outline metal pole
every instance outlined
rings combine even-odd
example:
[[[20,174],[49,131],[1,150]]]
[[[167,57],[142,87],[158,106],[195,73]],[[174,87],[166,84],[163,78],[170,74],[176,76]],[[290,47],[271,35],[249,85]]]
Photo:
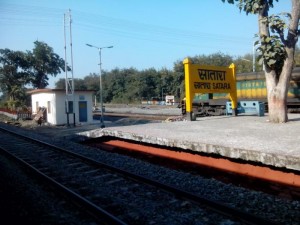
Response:
[[[67,58],[66,41],[66,23],[65,25],[66,21],[65,22],[66,18],[66,14],[64,14],[64,47],[65,63],[65,81],[66,95],[65,104],[65,108],[67,119],[67,126],[69,126],[69,106],[68,101],[69,103],[68,98],[68,93],[67,89],[68,91],[67,85],[68,85],[67,81],[68,77],[67,70]]]
[[[72,39],[72,24],[71,11],[69,8],[69,21],[70,25],[69,23],[70,29],[70,42],[71,58],[71,72],[72,80],[71,87],[72,85],[71,89],[72,88],[71,92],[74,98],[73,92],[74,94],[74,74],[73,59],[73,55],[72,46],[73,48]],[[73,108],[73,112],[74,114],[74,110]],[[74,99],[73,100],[74,102]],[[74,109],[74,106],[73,107]]]
[[[97,48],[99,52],[99,65],[100,69],[99,73],[100,79],[99,77],[100,85],[100,101],[101,113],[101,117],[100,121],[101,125],[101,128],[104,128],[105,126],[104,122],[103,105],[103,99],[102,78],[102,73],[101,75],[102,70],[101,65],[102,67],[101,56],[101,50],[104,48],[113,48],[113,46],[101,47],[93,46],[95,45],[85,44],[90,47]]]
[[[104,122],[103,107],[103,99],[102,95],[103,97],[102,86],[102,76],[101,69],[102,71],[101,64],[102,64],[101,59],[101,49],[103,48],[98,48],[99,50],[99,57],[100,61],[99,64],[100,69],[99,73],[100,79],[99,78],[100,82],[100,97],[101,117],[100,121],[101,125],[101,128],[104,128],[105,126]]]
[[[69,18],[70,34],[70,42],[71,58],[71,77],[72,75],[71,85],[70,90],[71,88],[71,92],[73,104],[72,112],[73,114],[73,123],[74,127],[76,126],[75,111],[75,101],[74,88],[75,90],[74,83],[74,74],[73,57],[73,53],[72,46],[73,48],[72,39],[72,24],[71,11],[69,8]]]
[[[253,42],[253,72],[255,72],[255,42]]]

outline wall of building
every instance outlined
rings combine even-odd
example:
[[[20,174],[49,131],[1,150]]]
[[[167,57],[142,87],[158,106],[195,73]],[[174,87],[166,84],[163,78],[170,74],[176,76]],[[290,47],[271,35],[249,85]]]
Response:
[[[53,125],[62,125],[67,124],[67,116],[65,106],[66,99],[65,92],[61,91],[56,92],[33,93],[31,98],[32,100],[32,111],[35,115],[38,111],[38,107],[45,107],[47,111],[47,122]],[[87,121],[83,123],[92,123],[93,121],[92,106],[93,108],[92,96],[92,92],[81,92],[79,91],[74,93],[73,112],[75,113],[75,124],[81,123],[79,120],[79,102],[81,101],[86,102],[87,108]],[[69,124],[73,124],[74,120],[73,116],[74,114],[70,112],[69,117]],[[69,99],[71,102],[73,99]]]
[[[39,108],[43,107],[46,108],[47,118],[47,122],[51,124],[55,124],[55,112],[53,102],[54,104],[55,98],[55,94],[53,93],[37,93],[33,95],[32,96],[32,112],[34,115],[38,113],[39,109]],[[50,101],[50,105],[49,103]],[[51,107],[48,107],[49,106]]]

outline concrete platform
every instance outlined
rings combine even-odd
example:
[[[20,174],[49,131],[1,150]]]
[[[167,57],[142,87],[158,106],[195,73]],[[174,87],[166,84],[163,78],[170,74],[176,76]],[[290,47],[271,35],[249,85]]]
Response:
[[[223,156],[235,159],[240,159],[293,170],[299,172],[300,170],[300,114],[289,114],[289,122],[284,124],[273,124],[268,122],[268,116],[260,117],[256,116],[240,115],[237,117],[225,116],[197,118],[197,121],[182,121],[163,123],[153,123],[123,126],[119,126],[115,124],[106,124],[107,128],[88,130],[77,134],[93,138],[104,136],[111,136],[131,140],[171,147],[176,147],[191,150],[196,152],[213,153]]]

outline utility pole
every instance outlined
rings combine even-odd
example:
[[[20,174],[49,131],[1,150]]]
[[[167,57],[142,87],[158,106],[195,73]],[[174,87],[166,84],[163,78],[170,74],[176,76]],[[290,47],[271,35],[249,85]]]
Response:
[[[67,123],[68,127],[70,125],[69,120],[69,114],[73,114],[73,119],[74,125],[75,127],[75,117],[74,106],[75,102],[74,93],[74,76],[73,72],[74,72],[73,65],[73,61],[72,40],[72,30],[71,26],[72,24],[71,11],[70,8],[68,12],[64,14],[64,39],[65,65],[65,92],[66,90],[65,106],[67,118]],[[68,72],[67,47],[67,40],[66,35],[67,37],[67,30],[66,32],[67,23],[69,26],[69,37],[70,49],[71,67],[70,65],[71,73],[71,77],[68,76]],[[69,103],[73,102],[72,103],[72,104]]]
[[[99,73],[100,81],[99,85],[100,99],[101,115],[100,121],[101,125],[101,128],[105,128],[104,120],[103,105],[103,97],[102,80],[102,63],[101,59],[102,59],[101,53],[102,49],[107,48],[113,48],[113,46],[99,47],[89,44],[85,44],[89,47],[90,47],[98,49],[99,57],[99,69],[100,67]]]
[[[255,42],[253,42],[253,63],[252,61],[253,65],[252,64],[253,67],[253,72],[255,72]]]

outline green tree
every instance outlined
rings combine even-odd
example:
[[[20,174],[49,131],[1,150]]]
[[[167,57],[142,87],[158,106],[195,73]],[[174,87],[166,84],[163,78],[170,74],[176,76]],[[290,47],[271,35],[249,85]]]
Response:
[[[193,62],[193,63],[197,64],[208,65],[221,66],[228,67],[233,61],[233,59],[231,55],[220,53],[222,52],[219,52],[208,55],[199,55],[191,58]]]
[[[57,55],[50,46],[43,42],[38,41],[34,41],[34,48],[32,52],[28,52],[31,61],[30,63],[32,67],[31,71],[32,73],[32,80],[31,82],[34,88],[45,88],[48,84],[49,75],[54,77],[58,74],[65,70],[65,64],[64,60]]]
[[[88,90],[88,89],[83,79],[75,78],[74,79],[74,84],[75,90]],[[65,89],[65,78],[60,78],[55,84],[55,88],[60,89]]]
[[[249,53],[243,56],[239,56],[232,62],[235,64],[236,68],[236,72],[237,74],[242,73],[246,73],[253,72],[253,69],[255,69],[255,72],[258,72],[263,70],[263,69],[262,65],[258,64],[257,60],[254,61],[254,68],[253,67],[253,54],[249,54]],[[256,56],[255,57],[256,59]]]
[[[92,73],[90,74],[83,79],[84,83],[87,88],[87,90],[99,90],[100,85],[100,81],[99,74]],[[104,77],[104,74],[103,75]]]
[[[168,95],[174,95],[177,101],[178,100],[181,98],[180,93],[180,89],[182,81],[181,79],[178,79],[177,75],[173,70],[169,70],[165,68],[164,68],[159,71],[158,71],[161,77],[161,85],[160,89],[162,93],[163,97],[163,100],[165,100],[165,96]]]
[[[177,60],[173,65],[173,70],[175,82],[176,84],[177,82],[179,90],[177,90],[177,94],[179,98],[179,99],[183,99],[185,97],[185,93],[184,76],[184,69],[182,61]]]
[[[0,49],[0,89],[2,93],[6,96],[6,101],[9,108],[14,109],[18,106],[20,106],[24,103],[26,99],[25,88],[24,86],[29,83],[30,79],[29,73],[27,72],[30,67],[27,54],[23,52],[19,51],[14,51],[7,49]]]
[[[248,54],[249,55],[241,56],[240,56],[234,60],[234,63],[236,67],[236,73],[241,73],[252,72],[253,70],[253,64],[252,55]],[[256,66],[255,68],[257,68]]]
[[[193,63],[198,64],[204,65],[223,66],[227,67],[234,61],[232,56],[225,54],[224,54],[220,52],[216,52],[218,53],[215,53],[207,55],[201,54],[203,55],[197,55],[193,57],[189,57]],[[179,72],[182,71],[183,73],[184,68],[181,60],[179,60],[174,63],[173,71]]]
[[[129,103],[137,101],[139,94],[138,86],[136,80],[138,75],[138,71],[134,68],[128,68],[122,69],[116,68],[109,72],[104,71],[102,79],[103,83],[103,101],[105,102],[120,103]]]
[[[129,73],[125,81],[125,90],[124,97],[125,103],[136,103],[141,101],[141,97],[140,94],[141,90],[140,89],[140,84],[139,73],[137,70],[130,68],[132,69],[128,71]]]
[[[106,98],[102,101],[106,102],[108,101],[116,103],[122,103],[125,99],[124,100],[125,88],[125,80],[126,76],[130,73],[129,69],[124,69],[120,70],[119,68],[115,68],[117,69],[113,69],[110,73],[105,74],[103,77],[103,82],[105,87],[103,90],[103,94]]]
[[[161,93],[157,86],[158,82],[160,78],[158,75],[157,71],[153,68],[149,68],[151,69],[147,69],[140,71],[139,78],[139,91],[142,98],[147,99],[158,98],[162,95],[159,94]]]
[[[258,48],[259,54],[259,62],[263,64],[265,69],[266,82],[268,97],[269,121],[276,123],[288,121],[287,112],[287,95],[290,79],[295,63],[294,59],[296,50],[296,44],[300,33],[299,29],[300,9],[300,0],[291,0],[292,6],[291,13],[282,13],[279,15],[269,15],[269,9],[273,6],[274,0],[222,0],[223,2],[227,1],[228,3],[233,4],[236,2],[240,10],[246,12],[246,14],[257,14],[258,16],[259,31],[257,44],[261,44]]]

